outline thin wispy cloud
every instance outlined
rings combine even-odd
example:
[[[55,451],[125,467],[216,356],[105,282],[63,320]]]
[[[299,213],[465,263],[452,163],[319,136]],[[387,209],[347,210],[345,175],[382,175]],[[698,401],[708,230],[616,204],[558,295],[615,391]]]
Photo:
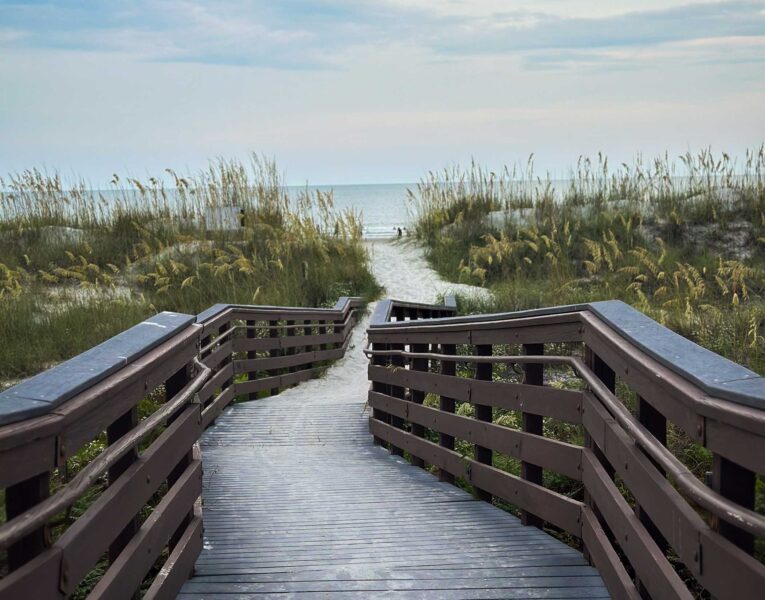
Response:
[[[746,38],[765,35],[765,15],[762,2],[740,2],[691,3],[644,10],[639,2],[625,7],[622,13],[573,18],[560,11],[558,2],[538,2],[532,10],[523,3],[483,3],[482,10],[469,11],[470,2],[358,2],[340,1],[308,2],[303,0],[234,2],[226,0],[195,2],[188,0],[138,2],[41,2],[4,4],[0,9],[0,19],[8,25],[0,32],[0,43],[6,47],[47,48],[126,53],[143,60],[211,63],[282,68],[339,68],[358,47],[401,45],[417,46],[435,55],[456,58],[480,55],[522,55],[536,67],[552,61],[544,52],[555,50],[585,51],[627,47],[645,47],[702,39]],[[591,55],[594,63],[607,64],[609,53]]]
[[[713,144],[732,153],[761,143],[765,120],[765,0],[642,0],[611,2],[596,0],[45,0],[0,2],[0,172],[42,164],[73,170],[103,181],[120,167],[137,172],[164,166],[202,167],[211,156],[241,156],[253,151],[274,155],[298,183],[307,179],[317,183],[413,180],[429,169],[472,158],[492,165],[511,163],[533,151],[550,168],[566,168],[579,153],[601,151],[628,160],[634,152],[683,151]]]

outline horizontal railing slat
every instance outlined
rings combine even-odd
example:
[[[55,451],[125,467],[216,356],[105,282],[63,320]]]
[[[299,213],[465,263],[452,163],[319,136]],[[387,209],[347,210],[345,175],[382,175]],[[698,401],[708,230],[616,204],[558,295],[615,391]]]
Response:
[[[395,446],[423,459],[428,463],[446,470],[455,476],[463,478],[476,486],[520,507],[534,510],[547,521],[575,535],[580,535],[579,514],[581,503],[531,483],[499,469],[479,463],[454,451],[446,449],[430,441],[410,435],[401,430],[373,419],[370,423],[370,431],[373,435],[390,443]]]
[[[285,368],[299,366],[311,363],[338,359],[344,355],[344,350],[342,347],[328,350],[304,352],[292,355],[280,357],[267,357],[243,360],[234,360],[234,367],[235,373],[246,373],[254,371]]]
[[[627,600],[641,600],[641,596],[612,546],[607,536],[592,510],[585,506],[582,511],[582,540],[590,555],[592,563],[597,568],[611,595],[615,598]]]
[[[626,434],[591,395],[584,394],[584,424],[637,501],[697,580],[713,594],[726,597],[733,591],[740,595],[735,597],[755,597],[765,581],[765,565],[750,556],[715,532],[664,477]]]
[[[377,392],[369,391],[369,405],[406,420],[452,436],[527,462],[532,462],[544,468],[550,469],[576,480],[581,480],[581,448],[576,446],[501,426],[488,422],[482,422],[472,418],[449,413]]]
[[[205,408],[202,414],[202,428],[204,429],[208,427],[223,411],[231,402],[235,396],[235,390],[233,386],[229,386],[214,398]]]
[[[193,571],[196,559],[201,552],[203,544],[203,525],[201,504],[197,502],[194,508],[194,516],[152,584],[144,595],[142,600],[174,600]]]
[[[693,596],[669,562],[664,559],[664,552],[658,546],[633,510],[615,486],[605,469],[590,450],[585,448],[583,460],[583,482],[591,497],[622,550],[636,570],[641,573],[641,580],[653,599],[684,599],[691,600]]]
[[[184,472],[169,490],[119,556],[95,587],[89,596],[91,600],[119,598],[130,598],[134,590],[138,589],[146,574],[154,563],[172,534],[179,526],[188,512],[202,492],[202,467],[201,460],[192,460]]]
[[[130,520],[149,500],[179,461],[188,453],[202,432],[199,405],[189,405],[178,417],[142,454],[88,509],[62,536],[54,545],[62,549],[66,575],[63,585],[65,593],[72,593],[81,579],[94,567],[99,558]]]

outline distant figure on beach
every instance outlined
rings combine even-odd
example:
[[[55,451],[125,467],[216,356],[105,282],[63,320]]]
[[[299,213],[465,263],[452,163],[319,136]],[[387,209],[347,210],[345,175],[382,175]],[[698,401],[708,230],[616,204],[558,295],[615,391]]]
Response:
[[[397,231],[398,237],[402,237],[402,231],[401,227],[397,227]]]

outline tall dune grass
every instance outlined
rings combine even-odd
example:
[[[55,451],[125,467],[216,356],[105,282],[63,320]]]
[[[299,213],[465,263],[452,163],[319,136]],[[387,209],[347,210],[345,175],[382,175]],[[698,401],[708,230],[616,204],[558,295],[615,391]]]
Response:
[[[25,376],[84,350],[158,310],[196,313],[217,302],[317,306],[332,304],[339,295],[375,296],[377,287],[367,267],[367,256],[361,241],[361,219],[353,211],[334,211],[331,194],[305,192],[295,201],[290,201],[275,163],[255,157],[248,166],[236,161],[217,160],[205,172],[183,177],[171,170],[166,171],[167,188],[158,177],[142,181],[114,176],[110,193],[91,192],[82,180],[66,186],[59,175],[30,170],[0,179],[0,334],[0,380]]]
[[[649,162],[637,157],[633,164],[611,168],[606,157],[579,158],[566,187],[557,191],[549,178],[534,177],[532,160],[524,168],[493,173],[477,165],[430,174],[409,194],[418,237],[425,243],[432,265],[449,279],[488,286],[495,290],[495,302],[475,310],[513,310],[549,305],[618,298],[631,303],[669,327],[722,354],[765,374],[765,146],[738,160],[724,153],[718,156],[707,150],[673,160],[665,155]]]

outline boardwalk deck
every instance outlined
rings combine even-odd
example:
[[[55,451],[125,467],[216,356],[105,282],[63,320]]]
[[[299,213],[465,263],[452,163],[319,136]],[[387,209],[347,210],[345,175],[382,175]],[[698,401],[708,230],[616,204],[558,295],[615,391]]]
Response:
[[[180,598],[191,600],[206,598],[389,598],[598,598],[609,597],[597,572],[586,564],[581,554],[537,529],[522,526],[518,519],[397,458],[371,443],[363,401],[356,389],[339,389],[330,395],[332,372],[326,382],[311,382],[277,396],[231,407],[203,437],[205,542],[194,576],[183,588]],[[349,360],[332,370],[359,370],[359,361]]]

